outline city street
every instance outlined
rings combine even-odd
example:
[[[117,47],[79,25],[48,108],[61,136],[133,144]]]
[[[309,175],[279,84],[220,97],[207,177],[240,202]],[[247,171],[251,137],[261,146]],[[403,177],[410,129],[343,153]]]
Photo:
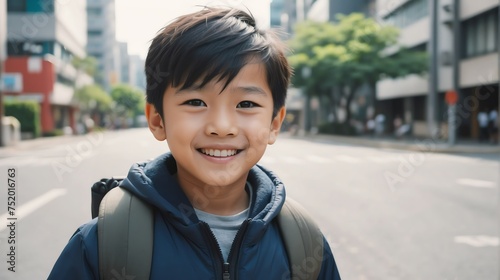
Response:
[[[339,144],[328,141],[314,141],[281,136],[275,145],[270,146],[260,163],[274,171],[284,182],[289,196],[302,203],[319,223],[333,250],[343,280],[389,280],[436,279],[443,280],[498,279],[499,263],[498,214],[500,162],[498,155],[459,155],[372,148]],[[57,257],[77,227],[91,218],[90,188],[93,183],[103,177],[126,174],[132,163],[154,157],[168,150],[166,143],[157,142],[146,128],[123,130],[47,141],[42,145],[10,152],[9,157],[0,158],[0,247],[1,256],[0,279],[46,279]],[[8,196],[15,196],[15,211],[13,216],[8,211]],[[10,171],[15,171],[15,191],[9,193],[8,178],[12,178]],[[9,263],[11,253],[9,240],[15,240],[15,263]],[[8,227],[15,220],[15,232]],[[7,270],[15,264],[15,272]]]

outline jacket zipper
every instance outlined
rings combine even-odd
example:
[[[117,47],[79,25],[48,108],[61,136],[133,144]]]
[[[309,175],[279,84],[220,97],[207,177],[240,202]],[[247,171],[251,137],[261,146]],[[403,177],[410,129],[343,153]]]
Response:
[[[225,262],[222,253],[221,249],[217,241],[215,236],[207,223],[203,221],[199,221],[203,225],[202,229],[206,232],[209,240],[210,247],[212,248],[213,256],[217,261],[219,263],[218,267],[222,268],[222,273],[216,270],[216,275],[222,275],[222,277],[217,276],[216,279],[231,280],[231,271],[236,271],[234,270],[237,268],[238,254],[234,253],[237,252],[241,246],[244,234],[249,223],[252,219],[246,219],[242,224],[236,235],[228,255],[228,262]],[[234,274],[233,280],[237,280],[237,276],[238,275]]]
[[[215,236],[207,223],[203,221],[200,221],[202,230],[205,232],[208,240],[209,245],[211,248],[212,256],[217,262],[216,268],[222,268],[222,272],[218,269],[216,271],[216,279],[227,279],[229,280],[231,278],[226,278],[225,273],[226,275],[226,272],[224,266],[224,261],[222,253]],[[222,277],[218,276],[222,274]],[[229,273],[228,275],[227,277],[229,277]]]
[[[241,248],[241,244],[243,240],[243,237],[249,224],[249,222],[253,219],[247,218],[241,225],[235,237],[230,249],[228,256],[228,263],[225,264],[227,264],[228,272],[233,271],[233,280],[237,280],[239,276],[235,272],[238,266],[238,262],[239,258],[238,257],[239,249]]]

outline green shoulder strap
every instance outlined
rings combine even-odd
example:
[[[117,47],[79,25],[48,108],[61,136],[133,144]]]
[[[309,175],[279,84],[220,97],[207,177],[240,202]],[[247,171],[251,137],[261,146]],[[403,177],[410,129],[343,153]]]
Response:
[[[135,276],[135,279],[149,279],[152,260],[153,246],[154,214],[150,206],[124,189],[117,187],[107,193],[101,202],[99,211],[98,226],[99,266],[101,280],[118,279],[128,279],[127,276]],[[290,279],[317,279],[321,268],[323,257],[323,235],[317,226],[304,208],[292,199],[287,198],[277,219],[278,223],[285,245],[292,271]]]
[[[323,236],[319,228],[304,208],[298,203],[290,198],[286,198],[285,202],[277,218],[278,223],[288,255],[289,260],[291,267],[291,279],[317,279],[320,272],[323,259],[323,251],[324,247]]]
[[[99,270],[101,280],[120,279],[130,279],[127,277],[136,277],[133,279],[149,279],[152,259],[153,245],[154,215],[150,206],[126,190],[120,187],[115,187],[106,194],[100,204],[98,222],[98,236]]]

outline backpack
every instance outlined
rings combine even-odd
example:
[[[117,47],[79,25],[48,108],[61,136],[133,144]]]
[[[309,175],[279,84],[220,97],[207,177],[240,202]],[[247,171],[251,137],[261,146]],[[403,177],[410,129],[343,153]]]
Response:
[[[92,198],[92,218],[98,217],[98,237],[99,271],[101,280],[120,279],[128,279],[126,275],[133,276],[138,280],[149,279],[152,260],[154,221],[154,211],[151,206],[119,186],[123,178],[117,177],[109,179],[102,179],[91,187]],[[317,279],[320,271],[323,258],[323,236],[317,225],[302,206],[290,198],[286,198],[284,205],[277,217],[277,221],[285,246],[291,269],[291,279]]]

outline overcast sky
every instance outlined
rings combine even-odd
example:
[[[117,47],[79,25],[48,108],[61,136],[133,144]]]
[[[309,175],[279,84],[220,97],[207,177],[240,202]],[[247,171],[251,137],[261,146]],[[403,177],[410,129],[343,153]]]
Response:
[[[265,28],[269,27],[269,10],[270,0],[171,0],[141,0],[137,1],[123,0],[116,0],[116,24],[117,40],[128,43],[129,54],[137,54],[144,58],[146,57],[148,47],[156,32],[172,20],[180,15],[200,9],[199,5],[212,5],[239,6],[243,5],[249,9],[256,18],[257,24],[260,28]]]

